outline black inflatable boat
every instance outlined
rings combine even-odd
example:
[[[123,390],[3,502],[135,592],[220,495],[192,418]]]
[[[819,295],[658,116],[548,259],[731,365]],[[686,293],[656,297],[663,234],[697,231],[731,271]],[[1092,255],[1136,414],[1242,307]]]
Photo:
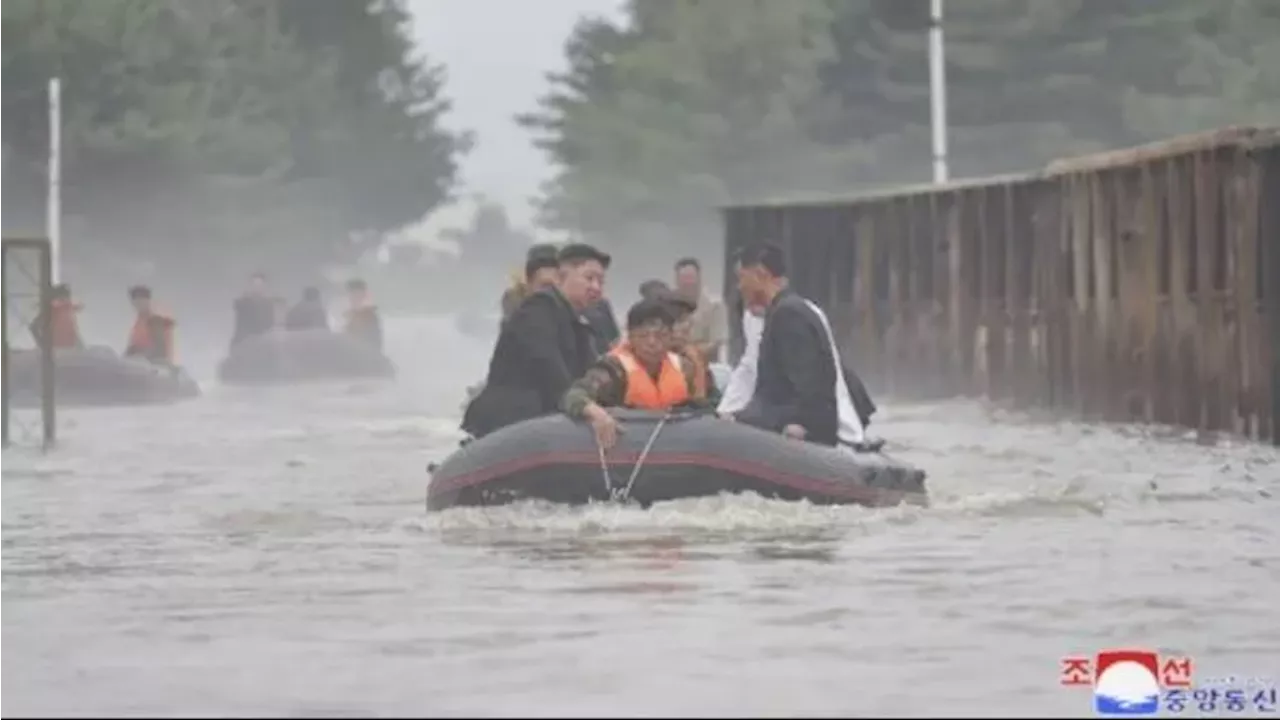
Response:
[[[119,406],[169,403],[196,397],[201,394],[200,386],[182,369],[158,366],[143,360],[122,357],[109,347],[97,347],[55,350],[54,359],[55,400],[58,406]],[[15,406],[32,407],[41,403],[41,354],[35,350],[13,350],[10,357],[9,378],[10,386],[5,389]]]
[[[764,497],[821,504],[855,504],[873,506],[926,503],[925,472],[876,454],[860,454],[812,445],[706,414],[664,414],[620,409],[612,411],[623,429],[616,446],[602,458],[589,426],[558,415],[524,421],[464,445],[433,470],[427,493],[427,510],[432,511],[461,506],[501,505],[528,498],[575,505],[596,501],[623,500],[646,506],[660,501],[728,493],[754,492]]]
[[[320,330],[276,331],[249,339],[237,344],[218,367],[219,380],[226,384],[275,384],[327,380],[392,378],[396,369],[389,359],[370,346],[345,334],[319,329]]]

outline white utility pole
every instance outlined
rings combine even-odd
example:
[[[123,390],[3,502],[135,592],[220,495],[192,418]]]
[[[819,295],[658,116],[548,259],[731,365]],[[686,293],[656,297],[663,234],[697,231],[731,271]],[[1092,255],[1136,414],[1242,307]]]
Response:
[[[61,282],[60,190],[61,182],[60,164],[61,146],[61,112],[60,79],[55,77],[49,80],[49,127],[50,139],[48,163],[47,231],[51,250],[52,280],[55,284]]]
[[[948,181],[947,121],[946,98],[945,63],[943,39],[943,0],[931,0],[931,16],[929,38],[931,120],[932,128],[933,178],[935,183],[943,183]]]

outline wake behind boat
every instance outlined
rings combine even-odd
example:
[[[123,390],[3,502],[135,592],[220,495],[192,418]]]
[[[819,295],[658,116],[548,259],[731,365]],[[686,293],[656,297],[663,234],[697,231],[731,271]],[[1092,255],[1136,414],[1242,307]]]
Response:
[[[503,505],[528,498],[573,505],[619,498],[646,506],[665,500],[753,492],[765,497],[792,501],[807,500],[816,504],[855,504],[874,507],[926,503],[925,472],[876,454],[859,454],[799,441],[706,414],[663,414],[658,412],[616,409],[610,411],[623,427],[616,446],[602,458],[590,427],[558,414],[520,422],[462,446],[431,472],[426,509],[433,511],[454,507]]]
[[[396,373],[393,363],[370,345],[346,334],[323,329],[275,330],[239,342],[219,365],[218,374],[224,384],[278,384],[330,380],[393,378]]]
[[[200,386],[182,368],[155,364],[142,359],[121,356],[109,347],[93,346],[81,348],[59,348],[54,351],[55,402],[60,406],[120,406],[170,403],[200,396]],[[16,407],[33,407],[41,402],[42,357],[37,350],[12,350],[7,391]]]

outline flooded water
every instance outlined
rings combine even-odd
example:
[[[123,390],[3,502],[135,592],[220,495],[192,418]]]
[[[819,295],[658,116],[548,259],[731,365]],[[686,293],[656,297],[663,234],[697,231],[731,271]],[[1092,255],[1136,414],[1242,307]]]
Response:
[[[1280,452],[1242,444],[1200,445],[1177,433],[1017,421],[962,403],[901,407],[884,400],[874,429],[892,441],[894,455],[927,468],[934,505],[927,509],[822,508],[739,497],[673,503],[651,509],[520,507],[425,514],[425,466],[454,446],[461,387],[481,374],[488,347],[475,342],[442,358],[439,347],[460,343],[446,322],[390,326],[393,353],[403,375],[396,384],[251,392],[211,386],[199,401],[166,408],[63,413],[61,448],[47,456],[16,448],[3,455],[3,709],[5,715],[529,716],[820,715],[1081,716],[1092,711],[1089,690],[1059,686],[1059,658],[1116,646],[1146,647],[1193,656],[1197,675],[1280,676],[1280,547],[1275,494],[1280,493]]]

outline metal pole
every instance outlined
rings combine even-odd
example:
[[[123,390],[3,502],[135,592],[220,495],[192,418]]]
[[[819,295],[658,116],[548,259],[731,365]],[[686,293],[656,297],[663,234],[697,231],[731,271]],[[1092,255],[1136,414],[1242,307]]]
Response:
[[[3,344],[2,350],[3,354],[0,358],[0,391],[3,395],[0,399],[3,416],[0,420],[3,426],[2,431],[2,446],[7,449],[11,443],[10,426],[11,421],[10,410],[11,382],[10,377],[10,353],[8,319],[8,291],[0,291],[0,332]],[[7,241],[0,248],[0,259],[3,265],[0,273],[7,275],[7,269],[9,261],[9,245]]]
[[[56,402],[55,391],[56,383],[55,352],[53,344],[52,280],[54,266],[52,252],[40,253],[40,284],[39,293],[40,315],[42,320],[40,349],[42,370],[41,375],[41,403],[43,427],[43,448],[50,449],[56,441]]]
[[[947,121],[946,98],[945,64],[943,38],[943,0],[931,0],[931,16],[929,36],[930,86],[933,166],[933,178],[935,183],[945,183],[948,179]]]
[[[52,283],[61,283],[60,189],[61,183],[60,161],[61,149],[61,114],[60,79],[55,77],[49,80],[49,135],[47,222],[47,232],[50,242],[52,270]]]

